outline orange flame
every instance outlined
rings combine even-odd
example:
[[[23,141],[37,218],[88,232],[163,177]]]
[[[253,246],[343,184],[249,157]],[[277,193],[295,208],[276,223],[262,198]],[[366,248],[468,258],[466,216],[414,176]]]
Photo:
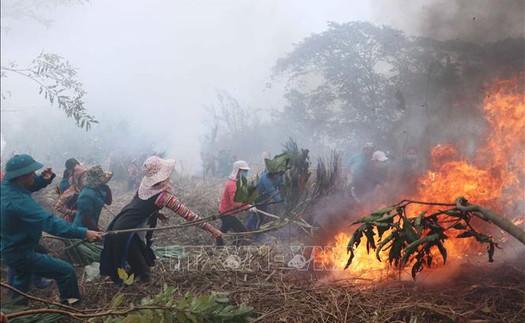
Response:
[[[525,200],[525,190],[524,186],[525,176],[525,105],[523,85],[525,80],[525,73],[508,80],[498,80],[489,84],[484,97],[482,111],[488,124],[487,137],[482,147],[478,148],[473,157],[461,156],[456,147],[452,145],[437,145],[431,149],[431,170],[419,178],[416,200],[453,203],[458,196],[465,196],[472,203],[485,205],[505,215],[505,211],[517,212],[511,208],[516,201]],[[355,251],[356,255],[349,269],[354,274],[368,275],[374,271],[373,277],[379,277],[376,270],[387,268],[385,260],[378,262],[373,253],[367,254],[366,243],[361,243]],[[445,243],[450,260],[483,251],[484,247],[480,246],[469,239],[455,239],[451,237]],[[334,238],[335,245],[342,251],[332,256],[337,265],[344,267],[347,259],[346,248],[349,236],[339,232]],[[410,204],[407,214],[419,214],[424,208],[427,212],[430,208]],[[511,214],[515,223],[523,223],[525,216],[522,209],[520,214]]]
[[[371,250],[369,255],[365,247],[366,243],[363,240],[359,247],[354,250],[354,258],[352,264],[347,270],[349,274],[355,277],[377,280],[384,278],[390,275],[388,264],[384,258],[382,262],[378,261],[374,255],[374,251]],[[327,268],[331,266],[337,269],[343,269],[348,261],[347,245],[350,238],[350,234],[340,232],[334,238],[333,243],[333,247],[322,253],[316,254],[316,262],[321,264]]]

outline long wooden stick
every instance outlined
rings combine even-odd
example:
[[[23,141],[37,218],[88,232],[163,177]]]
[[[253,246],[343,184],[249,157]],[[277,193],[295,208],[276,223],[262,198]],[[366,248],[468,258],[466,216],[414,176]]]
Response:
[[[204,218],[195,221],[191,221],[181,224],[163,227],[153,228],[140,228],[128,229],[120,230],[108,231],[102,234],[104,236],[108,235],[112,235],[126,233],[138,232],[149,231],[160,231],[181,228],[198,225],[202,223],[208,222],[214,220],[219,219],[225,216],[229,216],[245,211],[243,208],[234,212],[221,213]],[[268,203],[254,204],[255,207],[268,205],[275,204],[281,202],[270,202]]]

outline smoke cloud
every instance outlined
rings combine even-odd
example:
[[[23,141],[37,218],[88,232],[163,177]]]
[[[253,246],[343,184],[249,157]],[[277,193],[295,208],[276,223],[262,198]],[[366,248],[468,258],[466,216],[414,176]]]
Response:
[[[409,34],[429,37],[441,40],[453,40],[457,39],[477,43],[491,42],[511,37],[523,37],[524,33],[525,13],[525,2],[521,0],[501,0],[497,1],[485,0],[443,0],[423,1],[416,5],[408,6],[406,1],[398,0],[385,0],[374,3],[373,10],[375,19],[383,23],[405,31]]]

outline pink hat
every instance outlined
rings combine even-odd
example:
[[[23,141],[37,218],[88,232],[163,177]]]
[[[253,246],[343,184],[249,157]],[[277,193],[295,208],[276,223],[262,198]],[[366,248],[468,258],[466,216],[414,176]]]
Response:
[[[170,177],[174,169],[175,164],[175,160],[169,159],[163,159],[157,156],[152,156],[147,158],[143,165],[143,170],[144,178],[142,179],[141,186],[150,187],[167,179]]]

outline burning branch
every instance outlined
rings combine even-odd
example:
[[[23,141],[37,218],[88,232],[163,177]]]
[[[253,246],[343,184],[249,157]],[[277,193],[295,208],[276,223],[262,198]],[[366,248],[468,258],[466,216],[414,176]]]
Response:
[[[478,232],[470,223],[473,217],[478,217],[493,223],[525,244],[525,232],[521,229],[502,217],[496,215],[491,211],[475,205],[467,205],[467,201],[460,197],[455,204],[431,203],[405,200],[393,206],[379,210],[355,222],[363,224],[353,233],[346,250],[350,253],[345,269],[349,267],[354,257],[354,248],[358,247],[364,235],[367,240],[367,252],[375,249],[377,259],[381,261],[381,252],[389,250],[388,255],[389,264],[401,269],[411,264],[413,279],[425,267],[430,267],[434,262],[435,255],[439,252],[445,264],[447,257],[447,252],[444,243],[452,234],[457,238],[463,238],[474,237],[479,243],[488,245],[487,250],[489,258],[489,262],[493,262],[493,256],[495,248],[499,248],[490,236]],[[406,213],[406,207],[411,204],[422,204],[432,206],[450,206],[454,208],[442,210],[426,215],[426,212],[422,212],[416,217],[408,217]]]
[[[507,219],[497,215],[490,210],[482,207],[478,205],[474,205],[468,204],[468,201],[464,197],[459,197],[456,201],[456,208],[464,212],[473,212],[480,218],[486,221],[491,222],[500,228],[514,237],[518,240],[525,245],[525,231],[519,227],[515,225]]]

